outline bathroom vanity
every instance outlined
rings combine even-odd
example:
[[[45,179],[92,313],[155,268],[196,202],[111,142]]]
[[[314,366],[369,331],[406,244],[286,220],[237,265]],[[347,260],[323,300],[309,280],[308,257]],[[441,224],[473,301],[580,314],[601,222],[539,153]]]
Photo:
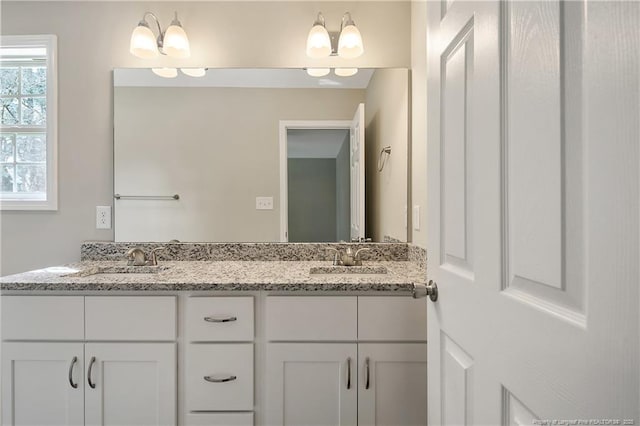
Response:
[[[158,267],[126,267],[123,254],[134,245],[123,243],[85,243],[81,262],[2,278],[2,424],[34,424],[255,425],[312,424],[372,425],[377,424],[412,425],[426,423],[426,302],[411,298],[414,285],[425,283],[424,253],[405,244],[366,244],[362,269],[332,269],[329,246],[343,250],[346,244],[175,244],[159,254]],[[143,244],[142,249],[148,252],[155,246]]]

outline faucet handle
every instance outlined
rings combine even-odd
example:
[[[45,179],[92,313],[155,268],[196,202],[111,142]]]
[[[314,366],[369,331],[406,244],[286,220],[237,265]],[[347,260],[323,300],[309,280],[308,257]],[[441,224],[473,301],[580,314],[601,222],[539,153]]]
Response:
[[[341,264],[340,257],[340,253],[338,249],[331,247],[326,248],[327,251],[333,251],[335,252],[333,260],[333,266],[338,266]]]

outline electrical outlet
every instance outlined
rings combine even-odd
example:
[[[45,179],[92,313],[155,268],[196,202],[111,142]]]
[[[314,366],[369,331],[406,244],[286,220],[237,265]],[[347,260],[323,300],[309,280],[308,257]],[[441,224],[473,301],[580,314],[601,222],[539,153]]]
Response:
[[[111,206],[96,206],[96,229],[111,229]]]
[[[273,197],[256,197],[256,210],[273,210]]]

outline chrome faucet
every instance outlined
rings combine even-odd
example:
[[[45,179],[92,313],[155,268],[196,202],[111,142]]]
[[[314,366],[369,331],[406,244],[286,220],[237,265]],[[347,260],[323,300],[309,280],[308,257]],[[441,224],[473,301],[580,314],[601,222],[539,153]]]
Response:
[[[127,264],[129,266],[158,266],[157,257],[157,252],[166,249],[166,247],[160,247],[154,248],[151,252],[151,258],[147,259],[144,251],[139,247],[135,247],[127,251],[126,257],[128,261]]]
[[[371,250],[368,248],[359,248],[354,254],[352,247],[347,247],[342,255],[339,250],[335,248],[330,247],[326,250],[331,250],[335,252],[333,263],[334,266],[362,266],[362,260],[360,256],[361,252]]]
[[[127,264],[129,266],[145,266],[147,261],[145,253],[140,247],[135,247],[129,250],[128,249],[126,256],[128,261]]]

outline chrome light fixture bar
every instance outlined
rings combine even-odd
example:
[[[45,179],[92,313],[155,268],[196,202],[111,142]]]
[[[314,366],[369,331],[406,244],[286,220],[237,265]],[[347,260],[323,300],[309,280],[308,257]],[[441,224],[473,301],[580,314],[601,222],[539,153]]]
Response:
[[[156,15],[150,12],[145,12],[142,19],[132,33],[130,41],[130,52],[135,56],[143,59],[147,59],[156,57],[160,54],[178,58],[186,58],[190,57],[190,47],[187,35],[177,17],[177,12],[175,12],[174,18],[166,31],[162,30],[160,23]],[[146,19],[148,17],[152,18],[155,22],[158,30],[158,36],[156,37],[150,27]]]
[[[325,19],[322,13],[319,12],[307,38],[306,53],[308,57],[316,59],[332,56],[339,56],[346,59],[352,59],[361,56],[364,52],[364,48],[361,34],[354,22],[350,12],[346,12],[342,18],[341,27],[339,32],[329,32],[326,28]],[[337,46],[333,43],[337,40]]]

